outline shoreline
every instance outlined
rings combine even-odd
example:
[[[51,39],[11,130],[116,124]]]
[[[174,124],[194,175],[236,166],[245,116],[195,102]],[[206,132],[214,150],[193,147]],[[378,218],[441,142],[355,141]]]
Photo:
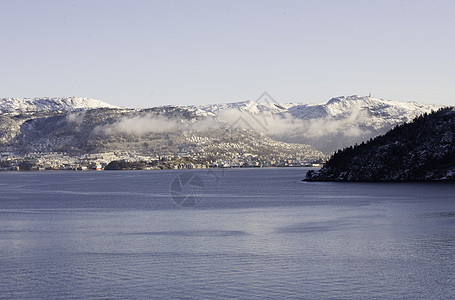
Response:
[[[198,168],[155,168],[133,169],[98,169],[100,170],[90,169],[79,170],[73,169],[52,169],[36,170],[38,169],[30,170],[0,170],[0,174],[3,173],[21,173],[54,172],[102,172],[107,171],[105,172],[118,171],[157,171],[180,170],[224,170],[255,169],[281,169],[310,168],[314,169],[316,167],[310,166],[253,166],[249,167],[220,167]]]

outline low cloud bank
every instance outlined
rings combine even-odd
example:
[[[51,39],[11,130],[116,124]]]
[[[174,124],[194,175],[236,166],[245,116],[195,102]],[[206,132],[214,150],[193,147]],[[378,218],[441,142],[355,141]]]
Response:
[[[205,131],[206,130],[220,128],[222,124],[212,118],[207,118],[190,122],[183,119],[174,119],[156,115],[157,114],[146,114],[146,115],[130,117],[123,117],[118,121],[112,124],[107,125],[97,126],[94,131],[97,133],[112,134],[123,134],[140,136],[152,133],[166,133],[185,130]]]
[[[152,133],[165,133],[174,131],[178,129],[180,125],[178,121],[169,119],[165,117],[148,114],[143,116],[127,117],[121,118],[118,122],[108,125],[99,126],[95,128],[95,132],[101,132],[109,135],[112,134],[122,134],[135,135],[139,136]]]
[[[78,132],[80,131],[83,124],[84,118],[86,114],[85,110],[80,112],[75,112],[69,113],[66,117],[66,121],[73,126],[75,131]]]
[[[305,120],[297,119],[289,114],[274,115],[265,113],[263,114],[254,114],[236,109],[232,109],[219,112],[219,117],[233,127],[258,130],[273,136],[282,135],[292,135],[299,134],[309,138],[313,138],[336,135],[340,135],[352,137],[360,136],[367,133],[358,127],[358,124],[365,120],[368,116],[367,112],[363,111],[355,111],[345,118],[339,119],[317,119]]]
[[[118,122],[108,125],[98,126],[95,131],[110,134],[121,133],[135,135],[142,135],[152,133],[165,133],[180,130],[189,130],[202,131],[223,127],[250,129],[260,131],[273,136],[288,135],[300,135],[310,138],[339,135],[350,137],[363,136],[366,132],[357,125],[368,117],[366,111],[355,111],[349,115],[341,119],[317,119],[305,120],[297,119],[289,114],[274,115],[265,113],[263,114],[254,114],[236,109],[223,110],[218,114],[218,118],[205,118],[198,120],[189,121],[180,119],[173,119],[153,114],[149,114],[138,116],[121,118]],[[68,116],[68,121],[78,125],[82,119],[80,115],[75,114]]]
[[[203,117],[199,119],[171,118],[150,113],[132,117],[123,117],[113,124],[96,126],[93,133],[110,135],[117,134],[122,134],[140,136],[154,133],[159,134],[183,131],[205,132],[209,130],[224,128],[237,128],[257,130],[279,141],[309,144],[327,153],[331,152],[337,149],[369,138],[373,133],[361,126],[369,117],[366,111],[355,111],[338,119],[329,119],[321,118],[306,120],[297,119],[288,113],[282,114],[258,113],[254,114],[236,109],[228,109],[220,112],[214,117]],[[68,116],[68,121],[77,124],[81,116]]]

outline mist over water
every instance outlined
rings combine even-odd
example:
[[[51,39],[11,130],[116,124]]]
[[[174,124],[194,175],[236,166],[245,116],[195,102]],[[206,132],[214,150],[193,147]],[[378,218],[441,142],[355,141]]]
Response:
[[[305,183],[300,181],[307,170],[303,168],[286,169],[204,170],[192,171],[72,172],[0,173],[0,295],[7,298],[36,299],[61,298],[119,299],[132,298],[247,298],[252,299],[275,298],[386,298],[445,299],[454,297],[455,267],[455,219],[454,184],[432,184]],[[197,195],[197,205],[180,206],[171,196],[172,191],[184,197]],[[182,181],[181,189],[171,184],[176,178]],[[196,195],[193,189],[190,182],[198,188]]]

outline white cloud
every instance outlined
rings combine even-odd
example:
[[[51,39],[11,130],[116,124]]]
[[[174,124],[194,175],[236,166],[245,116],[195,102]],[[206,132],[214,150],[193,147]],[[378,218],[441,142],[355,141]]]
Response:
[[[359,136],[365,133],[356,125],[369,115],[364,111],[355,111],[345,118],[336,120],[334,119],[317,119],[305,120],[297,119],[289,114],[275,115],[266,113],[262,114],[253,114],[235,109],[229,109],[219,113],[219,118],[236,127],[258,130],[271,135],[289,135],[298,134],[309,138],[322,137],[330,135],[339,135],[352,137]]]
[[[127,117],[123,117],[117,122],[113,124],[95,127],[95,132],[103,132],[107,134],[111,134],[120,133],[132,135],[138,135],[138,136],[151,133],[164,133],[173,131],[177,130],[180,125],[178,121],[169,119],[165,117],[148,114],[143,116]]]

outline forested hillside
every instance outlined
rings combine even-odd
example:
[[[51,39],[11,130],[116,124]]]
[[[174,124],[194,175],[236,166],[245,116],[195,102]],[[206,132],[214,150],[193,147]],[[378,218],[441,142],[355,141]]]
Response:
[[[454,141],[455,129],[455,109],[451,108],[443,108],[435,112],[417,117],[410,123],[397,126],[385,134],[362,144],[349,147],[334,153],[319,172],[309,171],[306,180],[315,181],[418,181],[441,180],[455,180],[455,145]]]

